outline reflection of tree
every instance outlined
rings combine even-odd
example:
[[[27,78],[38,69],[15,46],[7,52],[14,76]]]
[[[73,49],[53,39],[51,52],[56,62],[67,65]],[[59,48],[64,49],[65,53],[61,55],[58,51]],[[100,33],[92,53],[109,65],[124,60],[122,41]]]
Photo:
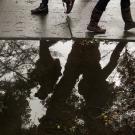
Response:
[[[0,112],[0,134],[5,135],[16,135],[21,134],[22,130],[22,126],[24,123],[24,125],[28,123],[29,113],[28,102],[25,98],[29,97],[31,85],[28,80],[27,76],[26,75],[28,70],[34,66],[34,61],[33,61],[37,54],[37,49],[35,48],[29,47],[27,46],[27,42],[21,41],[1,41],[0,44],[0,91],[4,92],[6,94],[3,94],[2,98],[2,102],[4,106],[2,110],[2,112]]]
[[[135,74],[135,67],[134,69],[135,65],[135,59],[133,55],[129,53],[128,49],[126,49],[124,55],[123,53],[123,57],[119,65],[119,68],[117,69],[118,71],[121,75],[121,85],[126,86],[124,87],[128,87],[126,88],[127,90],[130,86],[130,90],[132,90],[133,92],[134,88]]]
[[[4,84],[0,87],[6,91],[6,93],[4,99],[4,104],[6,107],[3,111],[2,115],[1,116],[0,128],[1,128],[0,132],[3,134],[8,135],[8,134],[12,135],[16,134],[16,135],[20,133],[21,131],[22,124],[25,122],[25,125],[28,121],[29,123],[28,119],[29,115],[28,116],[29,111],[30,110],[25,108],[28,107],[28,103],[26,99],[29,95],[27,83],[22,80],[16,80],[18,81],[11,83],[13,82],[0,82]],[[24,86],[25,84],[25,88]]]
[[[116,96],[114,97],[116,97],[115,101],[113,105],[115,108],[115,109],[112,107],[107,114],[106,119],[108,119],[109,122],[106,123],[115,129],[113,130],[116,130],[118,135],[130,135],[135,134],[135,122],[134,117],[135,117],[134,113],[135,103],[135,82],[135,59],[134,55],[129,52],[127,48],[126,49],[120,60],[120,62],[117,68],[118,73],[119,71],[120,77],[120,85],[115,88]]]
[[[37,55],[37,49],[33,47],[33,49],[27,42],[21,41],[4,41],[0,43],[0,63],[1,67],[0,68],[1,72],[0,73],[0,77],[3,77],[8,74],[10,76],[11,73],[12,75],[13,73],[14,77],[19,78],[19,77],[23,78],[27,80],[25,77],[26,73],[23,71],[30,69],[34,66],[34,61],[33,61]],[[11,77],[10,79],[12,79]],[[31,47],[28,47],[29,46]]]
[[[121,52],[126,44],[126,42],[121,42],[117,45],[112,54],[110,61],[107,66],[103,69],[101,69],[101,67],[99,63],[100,59],[100,54],[98,48],[99,42],[92,42],[84,41],[78,42],[78,41],[74,43],[71,53],[69,55],[65,68],[65,70],[61,79],[57,85],[55,87],[52,97],[49,102],[47,111],[46,116],[42,117],[41,123],[39,127],[39,134],[43,134],[49,132],[52,134],[75,134],[75,132],[80,135],[80,131],[76,130],[77,125],[74,125],[74,127],[71,125],[72,121],[75,121],[77,117],[72,106],[68,104],[67,100],[70,96],[74,87],[79,76],[79,75],[83,74],[83,79],[80,81],[79,86],[79,92],[84,96],[85,100],[84,115],[86,117],[83,117],[85,121],[90,133],[99,135],[101,134],[105,135],[106,134],[104,130],[103,131],[104,125],[100,131],[96,124],[100,124],[100,122],[97,123],[97,121],[92,119],[100,115],[103,109],[109,101],[111,94],[108,89],[108,84],[105,79],[109,76],[116,66]],[[72,102],[69,103],[72,104]]]
[[[53,59],[50,54],[48,47],[55,42],[50,41],[46,41],[42,40],[40,45],[39,60],[37,61],[35,69],[27,77],[27,71],[31,71],[30,69],[34,67],[34,60],[37,56],[37,48],[30,47],[23,41],[4,41],[0,43],[0,82],[0,91],[6,92],[4,94],[0,94],[0,134],[7,135],[27,134],[32,135],[37,135],[36,126],[27,130],[22,130],[22,123],[28,123],[29,112],[28,103],[26,99],[30,93],[30,88],[35,87],[35,84],[30,82],[38,82],[40,85],[40,95],[46,98],[47,94],[53,92],[52,96],[47,103],[47,114],[40,120],[40,124],[38,128],[39,135],[47,135],[47,132],[52,132],[49,134],[59,135],[63,134],[70,135],[86,134],[99,135],[109,135],[113,132],[105,128],[99,116],[103,116],[107,125],[118,128],[118,125],[122,126],[117,134],[120,135],[132,135],[134,124],[134,115],[123,115],[127,112],[133,112],[135,106],[134,97],[134,72],[135,61],[133,55],[131,55],[127,49],[121,59],[117,69],[121,77],[121,85],[115,88],[116,94],[116,101],[120,100],[121,104],[120,106],[118,102],[113,102],[118,108],[114,110],[109,110],[108,114],[101,114],[108,106],[111,101],[111,92],[112,86],[105,79],[110,75],[116,66],[121,53],[127,42],[121,42],[117,44],[111,56],[109,63],[102,69],[99,63],[100,59],[100,53],[98,49],[99,42],[91,41],[76,41],[73,46],[68,58],[63,75],[58,84],[55,83],[60,75],[60,64],[58,59]],[[75,86],[76,82],[78,83],[78,91],[84,97],[85,101],[74,94],[77,91]],[[122,115],[122,120],[120,124],[116,119],[114,119]],[[82,75],[81,80],[77,79]],[[1,112],[1,106],[3,106]]]

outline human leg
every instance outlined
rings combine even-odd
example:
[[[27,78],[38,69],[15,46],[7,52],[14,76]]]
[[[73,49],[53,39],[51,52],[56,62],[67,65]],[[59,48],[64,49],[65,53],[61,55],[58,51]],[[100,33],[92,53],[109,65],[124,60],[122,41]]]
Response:
[[[50,0],[42,0],[42,4],[47,5],[48,5],[48,1]]]
[[[40,6],[35,9],[31,10],[31,13],[34,14],[42,14],[46,15],[48,12],[48,1],[50,0],[42,0],[41,4],[39,5]]]
[[[74,116],[71,105],[70,104],[67,99],[70,99],[70,96],[78,78],[80,74],[80,69],[81,59],[80,61],[81,56],[80,49],[83,49],[76,43],[75,43],[72,48],[71,52],[68,57],[67,62],[65,66],[65,69],[63,73],[62,77],[58,83],[54,88],[54,91],[50,99],[50,100],[47,101],[46,104],[47,109],[46,114],[40,121],[40,125],[38,127],[38,135],[69,135],[68,132],[69,127],[70,129],[70,124],[68,123],[73,120]]]
[[[135,28],[135,23],[132,18],[130,6],[130,0],[121,0],[121,9],[122,17],[125,23],[124,29],[125,31],[129,30],[133,28]]]
[[[106,30],[101,28],[101,27],[98,26],[98,24],[102,15],[105,10],[107,5],[110,0],[99,0],[92,12],[91,19],[89,24],[87,28],[88,30],[96,33],[105,33],[106,31]]]
[[[75,0],[62,0],[66,5],[66,12],[64,13],[69,14],[70,13],[73,7]]]
[[[107,107],[107,105],[108,105],[111,93],[110,92],[108,89],[108,86],[106,82],[103,77],[102,72],[102,68],[101,70],[100,64],[96,63],[93,65],[95,67],[91,70],[87,69],[89,70],[87,72],[83,74],[83,78],[80,82],[78,88],[79,88],[79,92],[84,98],[86,103],[83,109],[84,119],[86,125],[88,129],[89,134],[96,135],[110,135],[112,134],[107,132],[112,132],[105,128],[104,122],[99,117]],[[96,53],[95,55],[97,55]],[[95,83],[96,81],[96,85]]]

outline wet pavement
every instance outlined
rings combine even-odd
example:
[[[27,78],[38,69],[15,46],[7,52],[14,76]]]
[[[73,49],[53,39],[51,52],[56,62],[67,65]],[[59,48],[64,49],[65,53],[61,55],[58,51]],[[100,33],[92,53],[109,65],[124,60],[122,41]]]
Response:
[[[120,1],[116,0],[112,0],[108,5],[106,10],[103,15],[101,19],[100,25],[102,25],[107,28],[107,30],[105,34],[94,35],[86,30],[88,24],[90,20],[90,16],[95,4],[96,4],[97,0],[76,0],[72,11],[71,14],[67,15],[64,12],[64,8],[61,0],[50,0],[49,5],[49,14],[45,16],[41,16],[31,15],[30,11],[38,6],[39,6],[40,1],[30,0],[4,0],[0,1],[0,39],[24,39],[28,40],[35,39],[69,39],[73,38],[82,39],[90,39],[94,37],[94,38],[104,40],[104,39],[111,40],[117,40],[115,41],[124,40],[133,41],[135,40],[134,35],[135,37],[135,29],[133,29],[128,32],[124,32],[124,24],[121,16],[120,5]],[[134,16],[135,10],[134,12],[135,1],[131,0],[131,5],[132,15],[135,20]]]
[[[135,32],[134,28],[128,32],[123,31],[124,25],[120,13],[120,4],[118,0],[113,0],[108,4],[107,9],[100,21],[100,25],[104,25],[107,29],[106,34],[94,35],[86,30],[92,10],[97,1],[98,0],[76,0],[74,7],[70,15],[66,16],[61,0],[50,0],[49,5],[49,14],[45,16],[41,16],[31,15],[30,10],[37,7],[41,1],[31,0],[1,0],[0,3],[0,84],[0,135],[86,135],[131,135],[135,134],[135,49]],[[134,20],[134,13],[135,0],[131,0],[131,8]]]
[[[124,23],[121,16],[121,12],[120,1],[116,0],[110,0],[105,11],[102,16],[100,21],[99,24],[101,26],[107,30],[105,34],[98,34],[94,35],[94,33],[91,33],[87,31],[87,25],[88,25],[90,21],[90,17],[93,9],[96,3],[96,1],[94,0],[87,0],[84,5],[83,1],[84,2],[83,0],[82,1],[78,1],[76,2],[72,12],[69,16],[70,20],[70,25],[73,37],[78,39],[79,38],[83,39],[84,38],[88,39],[90,38],[105,39],[114,41],[117,40],[117,41],[122,40],[134,41],[135,33],[135,29],[133,29],[127,32],[124,32]],[[134,0],[131,0],[131,10],[134,21],[135,20],[134,16],[135,10],[134,12],[135,2]]]
[[[49,4],[50,9],[50,13],[46,16],[39,16],[31,15],[31,10],[39,6],[40,2],[41,1],[31,0],[3,0],[5,1],[0,1],[0,39],[37,39],[46,38],[46,39],[50,38],[67,39],[71,38],[71,35],[69,30],[68,25],[66,21],[66,16],[64,13],[64,9],[61,0],[56,0],[58,1],[53,2],[53,0],[50,1],[50,6]]]
[[[135,46],[133,42],[128,43],[124,42],[117,43],[115,42],[101,42],[94,40],[68,41],[62,40],[57,42],[41,40],[42,41],[19,41],[0,41],[0,85],[0,134],[3,135],[66,135],[110,135],[131,135],[135,132],[134,128],[135,122],[134,120],[135,116],[135,95],[134,91],[135,81]]]

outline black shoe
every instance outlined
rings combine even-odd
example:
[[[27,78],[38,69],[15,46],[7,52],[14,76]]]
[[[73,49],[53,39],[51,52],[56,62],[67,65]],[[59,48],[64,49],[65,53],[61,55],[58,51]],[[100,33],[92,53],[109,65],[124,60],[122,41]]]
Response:
[[[97,25],[93,25],[93,26],[89,24],[87,28],[87,30],[89,30],[91,32],[98,34],[104,34],[106,31],[107,30],[100,27]]]
[[[48,14],[48,5],[45,5],[41,3],[39,7],[35,9],[31,10],[31,14],[44,14],[44,15]]]
[[[133,22],[129,22],[125,24],[124,30],[127,31],[133,28],[135,28],[135,22],[131,21]]]

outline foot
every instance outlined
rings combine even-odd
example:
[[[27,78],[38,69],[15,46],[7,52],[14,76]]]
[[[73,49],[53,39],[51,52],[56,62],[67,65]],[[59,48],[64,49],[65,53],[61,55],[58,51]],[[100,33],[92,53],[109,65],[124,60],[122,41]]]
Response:
[[[135,28],[135,22],[131,21],[133,22],[129,22],[125,24],[125,26],[124,30],[127,31],[133,28]]]
[[[63,0],[64,3],[66,3],[66,14],[69,14],[71,11],[73,7],[75,0]]]
[[[35,9],[31,10],[31,14],[44,14],[44,15],[48,14],[48,5],[45,5],[41,3],[39,7]]]
[[[97,26],[94,26],[88,25],[87,30],[90,30],[88,31],[93,32],[99,34],[97,33],[101,34],[104,34],[106,31],[106,29],[104,29],[96,25]]]

